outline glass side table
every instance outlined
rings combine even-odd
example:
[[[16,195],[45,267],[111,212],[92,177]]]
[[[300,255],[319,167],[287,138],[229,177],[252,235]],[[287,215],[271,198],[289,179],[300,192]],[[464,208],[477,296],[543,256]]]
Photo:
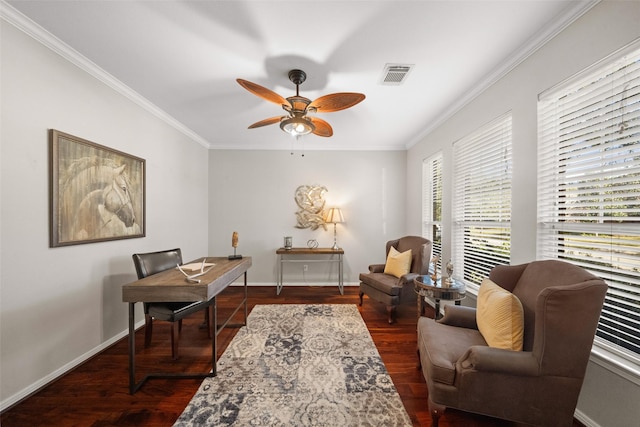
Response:
[[[414,279],[414,287],[415,291],[418,295],[417,302],[417,312],[418,320],[423,314],[423,298],[429,298],[435,302],[435,319],[440,319],[440,301],[454,301],[456,305],[460,305],[461,300],[466,297],[466,288],[463,282],[452,279],[450,283],[443,282],[441,278],[438,278],[435,284],[429,275],[420,275]]]

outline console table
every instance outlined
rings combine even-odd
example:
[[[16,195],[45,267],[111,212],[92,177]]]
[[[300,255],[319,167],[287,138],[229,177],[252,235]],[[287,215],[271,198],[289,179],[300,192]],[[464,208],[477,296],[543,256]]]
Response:
[[[252,257],[244,257],[240,259],[230,260],[226,257],[207,257],[205,261],[216,264],[207,273],[199,277],[200,283],[190,283],[176,267],[144,278],[122,286],[122,300],[129,303],[129,372],[130,394],[134,394],[149,378],[202,378],[217,376],[217,336],[222,329],[227,326],[243,326],[241,325],[227,325],[244,304],[244,326],[247,322],[247,271],[252,264]],[[212,320],[213,324],[212,345],[212,371],[204,373],[158,373],[148,374],[137,384],[135,376],[135,327],[134,310],[136,302],[177,302],[208,301],[213,299],[213,306]],[[242,275],[244,275],[244,298],[222,325],[218,326],[216,296]],[[202,262],[202,258],[191,262]]]
[[[338,263],[338,287],[341,294],[344,294],[343,285],[344,287],[343,276],[343,259],[344,249],[320,248],[295,248],[286,249],[282,247],[275,251],[279,258],[278,267],[278,271],[277,294],[279,295],[283,286],[283,268],[285,263],[316,263],[320,262],[331,263]],[[331,256],[331,258],[324,258],[318,259],[319,256]]]

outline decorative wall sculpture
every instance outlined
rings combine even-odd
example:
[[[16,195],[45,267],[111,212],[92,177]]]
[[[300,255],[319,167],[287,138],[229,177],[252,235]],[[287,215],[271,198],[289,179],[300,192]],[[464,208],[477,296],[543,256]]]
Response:
[[[295,201],[299,208],[296,213],[297,221],[296,228],[310,228],[314,231],[321,226],[326,230],[326,225],[324,221],[324,209],[325,205],[324,194],[327,190],[326,187],[317,185],[300,185],[295,192]]]

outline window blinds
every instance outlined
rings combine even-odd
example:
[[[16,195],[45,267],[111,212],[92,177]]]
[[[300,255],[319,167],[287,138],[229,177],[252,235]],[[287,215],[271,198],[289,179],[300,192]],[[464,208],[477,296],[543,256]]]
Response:
[[[564,259],[581,266],[606,280],[609,288],[597,332],[599,338],[615,345],[625,353],[640,354],[640,42],[636,43],[624,51],[587,70],[574,78],[540,96],[538,107],[539,134],[538,163],[538,257],[544,259]]]
[[[455,275],[466,282],[479,285],[493,267],[510,262],[512,149],[512,118],[510,112],[476,131],[472,134],[454,143],[454,227],[453,234]]]
[[[430,239],[433,244],[432,256],[437,256],[441,257],[442,251],[441,241],[442,239],[442,162],[442,153],[439,153],[423,161],[423,204],[422,208],[423,228],[422,233],[423,237]],[[440,259],[439,264],[442,264]]]

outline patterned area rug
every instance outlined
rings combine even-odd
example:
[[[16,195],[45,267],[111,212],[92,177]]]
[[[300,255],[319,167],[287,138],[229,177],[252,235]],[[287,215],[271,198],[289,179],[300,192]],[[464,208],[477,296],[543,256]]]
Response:
[[[219,360],[217,377],[205,379],[198,391],[176,422],[175,426],[383,426],[412,426],[411,421],[391,380],[360,314],[355,305],[256,305],[248,317],[247,326],[241,328]]]

